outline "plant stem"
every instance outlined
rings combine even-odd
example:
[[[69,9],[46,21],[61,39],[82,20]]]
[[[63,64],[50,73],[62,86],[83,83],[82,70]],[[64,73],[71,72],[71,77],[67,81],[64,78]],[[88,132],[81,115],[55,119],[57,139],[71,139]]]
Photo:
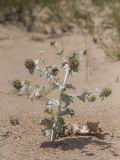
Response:
[[[60,93],[60,96],[58,109],[57,114],[57,118],[55,126],[56,129],[58,127],[59,129],[60,121],[60,115],[61,117],[60,113],[62,105],[62,95],[64,92],[64,90],[65,89],[63,88]],[[63,86],[65,87],[67,81],[69,76],[69,69],[68,67],[65,74],[64,83],[63,81]],[[56,138],[56,132],[57,131],[53,130],[51,136],[51,141],[54,141]]]
[[[64,79],[63,86],[65,87],[67,81],[69,76],[69,66],[66,70],[65,78]]]

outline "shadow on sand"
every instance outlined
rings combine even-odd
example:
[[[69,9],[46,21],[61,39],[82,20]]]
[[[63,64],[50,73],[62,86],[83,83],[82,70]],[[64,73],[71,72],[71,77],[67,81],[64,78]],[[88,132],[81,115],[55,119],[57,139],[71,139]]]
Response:
[[[96,154],[91,152],[90,153],[87,149],[86,151],[86,146],[90,144],[94,145],[99,148],[97,149],[100,150],[108,150],[111,155],[115,157],[117,157],[120,155],[118,154],[117,153],[113,151],[112,146],[112,144],[110,143],[108,143],[102,140],[97,139],[93,140],[92,137],[69,137],[71,138],[66,138],[53,142],[46,142],[42,143],[40,147],[43,148],[49,148],[58,149],[58,148],[65,151],[69,150],[73,150],[77,149],[81,150],[81,153],[86,153],[87,156],[93,156]]]

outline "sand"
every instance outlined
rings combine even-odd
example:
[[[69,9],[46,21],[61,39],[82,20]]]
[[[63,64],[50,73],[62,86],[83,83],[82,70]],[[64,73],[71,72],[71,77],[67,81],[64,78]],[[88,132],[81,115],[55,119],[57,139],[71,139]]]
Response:
[[[48,138],[42,137],[41,130],[40,120],[44,117],[43,110],[43,103],[40,101],[34,101],[33,103],[25,96],[19,96],[7,93],[12,89],[10,82],[14,79],[29,79],[32,84],[40,83],[39,75],[36,72],[34,77],[30,75],[24,66],[24,60],[29,57],[35,59],[39,59],[40,55],[39,50],[45,50],[45,55],[47,63],[57,63],[61,60],[54,55],[54,50],[49,47],[49,42],[55,38],[44,38],[40,35],[44,39],[36,41],[31,38],[37,34],[35,33],[27,33],[14,27],[8,26],[0,26],[0,97],[0,160],[109,160],[120,160],[120,124],[119,126],[120,118],[120,87],[119,83],[120,69],[120,62],[112,62],[107,59],[103,50],[98,45],[93,42],[92,38],[88,33],[85,38],[80,31],[76,33],[72,33],[56,39],[57,43],[65,49],[65,57],[75,51],[79,51],[85,49],[86,45],[85,43],[87,38],[87,45],[89,53],[89,73],[88,82],[85,82],[85,57],[81,63],[79,74],[70,79],[77,88],[77,90],[87,88],[94,91],[97,88],[111,87],[112,91],[112,95],[103,101],[98,100],[94,103],[79,103],[76,99],[72,106],[76,113],[74,118],[69,121],[82,125],[88,121],[93,122],[100,122],[101,127],[105,133],[108,133],[104,140],[89,136],[76,137],[74,136],[60,139],[54,143],[50,143]],[[12,126],[10,122],[10,117],[18,117],[19,123],[18,125]],[[52,96],[56,96],[55,92]]]

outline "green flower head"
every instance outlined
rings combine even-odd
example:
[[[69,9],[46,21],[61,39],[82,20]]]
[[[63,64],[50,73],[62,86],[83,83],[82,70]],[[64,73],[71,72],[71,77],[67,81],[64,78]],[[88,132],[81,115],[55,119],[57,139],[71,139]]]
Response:
[[[36,65],[35,66],[35,62],[31,59],[26,59],[25,62],[25,67],[29,70],[34,70]]]
[[[112,92],[110,88],[106,88],[102,90],[100,94],[100,97],[108,97]]]
[[[59,69],[57,67],[53,67],[51,70],[50,74],[54,75],[52,76],[57,76]]]
[[[12,83],[13,87],[18,90],[20,90],[22,87],[21,81],[19,80],[14,80]]]
[[[78,70],[79,65],[79,61],[76,55],[76,53],[73,54],[73,55],[69,57],[68,62],[69,66],[71,70]]]

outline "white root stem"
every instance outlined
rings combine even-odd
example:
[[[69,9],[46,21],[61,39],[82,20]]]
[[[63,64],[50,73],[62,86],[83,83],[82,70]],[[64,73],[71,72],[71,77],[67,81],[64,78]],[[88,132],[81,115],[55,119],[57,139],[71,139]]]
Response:
[[[63,85],[65,87],[67,81],[69,76],[69,68],[67,68],[64,80]]]
[[[59,103],[57,115],[57,119],[55,125],[55,127],[58,127],[59,125],[60,117],[60,113],[62,105],[61,102],[62,104],[62,95],[64,91],[64,88],[62,90],[61,90]],[[68,67],[65,74],[64,83],[63,81],[63,86],[65,87],[67,81],[69,76],[69,69]],[[53,129],[51,135],[51,141],[54,141],[56,137],[56,133]]]

